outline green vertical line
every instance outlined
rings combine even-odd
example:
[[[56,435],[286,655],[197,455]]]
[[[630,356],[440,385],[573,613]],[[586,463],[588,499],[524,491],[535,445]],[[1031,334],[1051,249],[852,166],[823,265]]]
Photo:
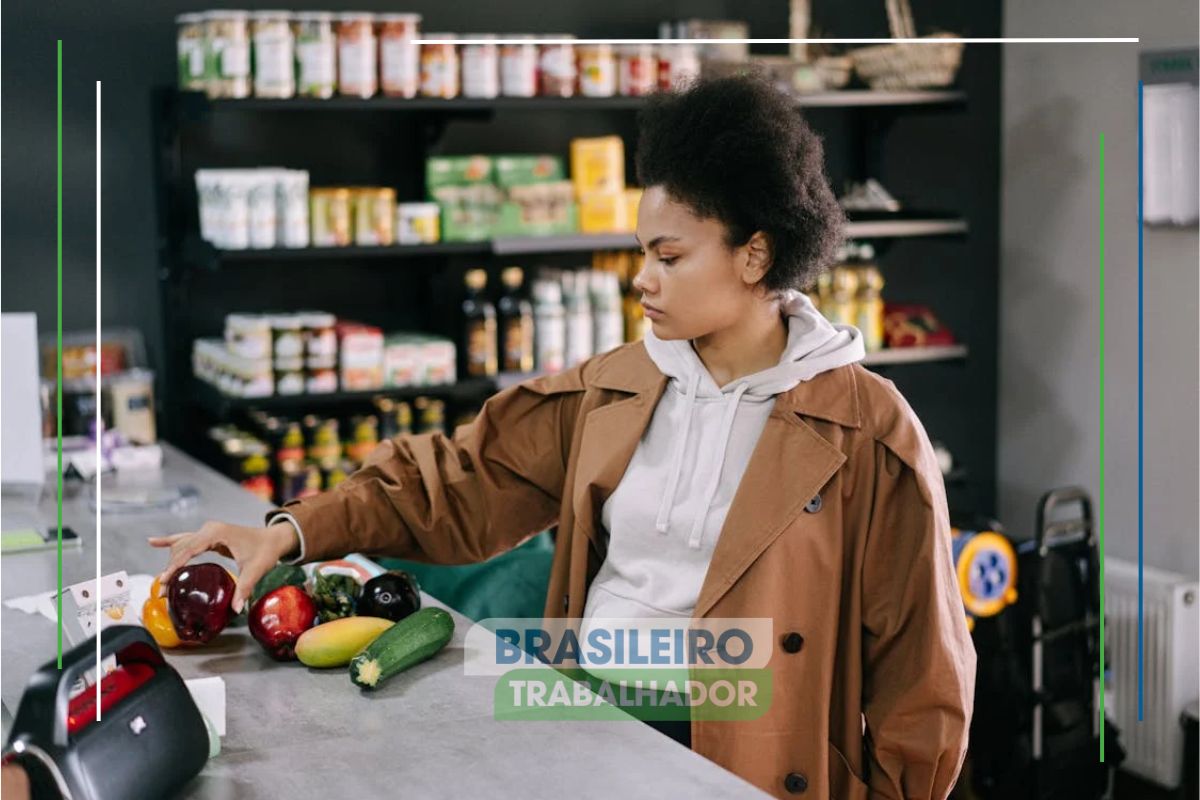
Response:
[[[1099,523],[1100,631],[1099,639],[1100,659],[1100,698],[1101,708],[1100,731],[1100,762],[1105,762],[1105,731],[1104,722],[1106,714],[1105,684],[1105,546],[1105,372],[1105,259],[1104,150],[1104,134],[1100,133],[1099,139],[1100,161],[1100,265],[1099,289],[1100,301],[1100,340],[1099,344],[1100,362],[1100,438]]]
[[[57,257],[57,390],[57,530],[57,665],[58,669],[62,670],[63,632],[62,599],[63,585],[63,562],[62,539],[63,511],[62,438],[63,403],[62,396],[63,369],[62,352],[63,327],[62,322],[63,311],[62,300],[63,287],[62,268],[63,255],[62,236],[62,207],[63,203],[62,174],[62,40],[57,40],[56,163],[56,235]]]

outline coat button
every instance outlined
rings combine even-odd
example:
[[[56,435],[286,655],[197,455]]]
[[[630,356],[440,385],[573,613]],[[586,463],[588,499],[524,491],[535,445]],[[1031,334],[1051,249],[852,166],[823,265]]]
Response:
[[[790,793],[795,794],[799,794],[806,791],[808,784],[806,777],[800,773],[794,772],[788,774],[784,780],[785,789]]]
[[[820,511],[822,507],[822,497],[818,494],[808,502],[804,508],[805,511],[809,513],[816,513]]]
[[[781,643],[784,650],[789,653],[793,654],[799,652],[802,647],[804,639],[798,632],[790,632],[782,637]]]

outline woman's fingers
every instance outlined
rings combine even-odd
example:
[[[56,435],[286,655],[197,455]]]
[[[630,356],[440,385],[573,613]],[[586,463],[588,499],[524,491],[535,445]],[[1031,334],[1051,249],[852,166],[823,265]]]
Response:
[[[158,547],[169,547],[177,541],[186,536],[193,535],[189,532],[185,532],[166,536],[156,536],[148,537],[148,541],[151,546]]]

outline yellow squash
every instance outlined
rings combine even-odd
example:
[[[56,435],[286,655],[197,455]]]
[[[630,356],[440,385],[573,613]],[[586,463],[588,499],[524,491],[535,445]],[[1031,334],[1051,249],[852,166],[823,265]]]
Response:
[[[394,624],[391,620],[381,618],[352,616],[338,619],[318,625],[304,632],[297,641],[295,651],[298,660],[307,666],[319,668],[341,667],[347,665],[353,657]]]

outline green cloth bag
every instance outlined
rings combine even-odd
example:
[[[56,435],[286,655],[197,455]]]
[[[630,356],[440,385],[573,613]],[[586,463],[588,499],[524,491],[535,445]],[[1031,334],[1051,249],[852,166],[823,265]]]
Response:
[[[428,564],[393,558],[376,558],[384,568],[405,570],[415,577],[424,591],[473,620],[501,617],[542,618],[545,604],[554,549],[554,543],[548,531],[543,531],[515,548],[481,563],[449,566]]]

